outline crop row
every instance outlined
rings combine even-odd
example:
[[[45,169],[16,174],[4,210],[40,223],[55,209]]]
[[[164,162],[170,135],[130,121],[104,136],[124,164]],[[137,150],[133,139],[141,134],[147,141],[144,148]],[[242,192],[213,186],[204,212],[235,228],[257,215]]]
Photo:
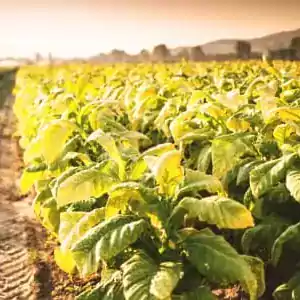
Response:
[[[108,66],[73,65],[48,69],[43,67],[28,67],[19,71],[15,92],[16,96],[14,111],[18,119],[17,133],[24,152],[25,167],[20,182],[22,193],[28,193],[34,185],[36,195],[33,207],[38,220],[58,239],[58,246],[55,250],[55,260],[62,270],[85,278],[96,272],[101,272],[101,283],[78,296],[77,300],[98,299],[130,300],[141,299],[215,299],[214,290],[239,284],[252,300],[272,295],[277,299],[298,299],[300,295],[300,276],[298,263],[300,259],[300,162],[299,154],[300,114],[300,66],[295,63],[271,63],[248,62],[193,64],[122,65]]]

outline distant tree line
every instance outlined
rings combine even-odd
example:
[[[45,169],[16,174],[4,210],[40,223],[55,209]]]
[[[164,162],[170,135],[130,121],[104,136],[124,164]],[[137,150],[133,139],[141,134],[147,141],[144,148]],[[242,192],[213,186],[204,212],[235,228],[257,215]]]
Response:
[[[300,36],[292,39],[289,47],[276,50],[267,49],[266,53],[261,53],[252,52],[251,45],[249,42],[241,40],[236,42],[234,48],[232,49],[232,53],[224,54],[206,55],[201,47],[202,46],[184,47],[176,51],[168,49],[168,47],[164,44],[160,44],[154,47],[152,51],[150,51],[143,49],[138,55],[128,55],[125,51],[116,49],[112,50],[109,54],[102,54],[90,59],[95,61],[116,62],[138,62],[142,61],[151,62],[171,62],[185,60],[197,61],[216,60],[228,60],[239,59],[243,60],[261,58],[263,54],[265,54],[269,59],[296,60],[300,59]]]
[[[114,49],[109,53],[102,53],[87,60],[80,58],[74,58],[70,61],[80,61],[103,62],[113,63],[116,62],[174,62],[183,60],[196,61],[209,61],[213,60],[217,61],[232,60],[241,59],[239,60],[256,59],[261,59],[263,55],[267,58],[272,60],[300,60],[300,36],[291,39],[289,47],[282,48],[274,50],[275,49],[266,49],[264,53],[252,51],[250,42],[242,40],[236,41],[235,44],[229,44],[230,49],[226,48],[225,54],[220,53],[212,54],[205,54],[201,46],[185,47],[174,49],[170,49],[164,44],[160,44],[154,47],[152,51],[144,49],[135,55],[129,55],[124,50]],[[22,60],[24,64],[39,63],[43,64],[46,60],[37,52],[34,61],[24,59]],[[49,63],[57,63],[58,59],[57,58],[53,59],[50,52],[46,61]],[[8,59],[14,60],[14,58],[5,58]],[[216,49],[218,51],[219,44]]]
[[[270,50],[267,52],[267,56],[272,59],[279,59],[286,60],[284,59],[293,60],[299,60],[300,58],[300,37],[296,37],[292,39],[290,43],[290,46],[286,48],[282,48],[277,50]]]

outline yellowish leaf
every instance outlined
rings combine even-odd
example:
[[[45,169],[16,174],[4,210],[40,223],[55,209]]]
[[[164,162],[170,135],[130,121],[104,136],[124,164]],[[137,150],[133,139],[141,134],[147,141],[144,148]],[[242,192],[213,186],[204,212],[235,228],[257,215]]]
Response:
[[[72,255],[72,252],[68,250],[62,252],[60,248],[56,247],[54,251],[54,258],[56,263],[59,267],[60,269],[69,274],[73,274],[75,272],[76,266],[75,262]]]
[[[251,127],[249,122],[245,121],[246,120],[236,118],[234,117],[230,117],[226,122],[226,124],[227,128],[233,132],[243,132],[247,131]]]

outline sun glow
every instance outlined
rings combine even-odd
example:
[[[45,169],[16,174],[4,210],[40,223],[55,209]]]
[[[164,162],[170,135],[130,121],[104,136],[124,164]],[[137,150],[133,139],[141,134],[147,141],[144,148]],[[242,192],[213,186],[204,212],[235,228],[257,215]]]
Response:
[[[234,8],[216,4],[219,0],[210,1],[176,0],[171,1],[125,0],[120,1],[92,0],[67,0],[63,2],[56,0],[40,2],[32,0],[12,0],[8,2],[0,0],[0,26],[1,30],[0,41],[0,56],[33,56],[37,51],[45,55],[51,51],[55,56],[67,57],[74,56],[88,56],[109,51],[114,48],[123,49],[130,53],[136,53],[145,48],[150,49],[158,43],[164,43],[171,47],[201,44],[219,38],[248,38],[263,35],[279,30],[295,28],[300,26],[299,18],[290,17],[286,14],[280,18],[274,14],[267,20],[264,14],[268,11],[262,4],[260,8],[260,15],[254,15],[244,9],[240,8],[239,13],[233,14]]]

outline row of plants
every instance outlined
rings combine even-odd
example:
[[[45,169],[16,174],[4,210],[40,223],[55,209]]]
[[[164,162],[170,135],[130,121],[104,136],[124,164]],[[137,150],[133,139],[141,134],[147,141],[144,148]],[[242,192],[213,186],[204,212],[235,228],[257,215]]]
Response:
[[[96,272],[101,272],[101,282],[77,296],[77,300],[108,299],[162,299],[216,299],[214,291],[239,284],[251,300],[272,295],[277,299],[298,299],[300,295],[299,249],[300,243],[300,168],[299,147],[300,97],[299,64],[290,62],[272,64],[265,62],[247,62],[194,64],[190,63],[95,66],[82,64],[51,68],[29,67],[19,70],[15,91],[14,111],[18,120],[17,134],[24,152],[25,168],[19,183],[23,194],[27,193],[34,187],[36,195],[33,206],[37,218],[58,241],[59,245],[55,250],[55,260],[63,271],[86,278]]]

